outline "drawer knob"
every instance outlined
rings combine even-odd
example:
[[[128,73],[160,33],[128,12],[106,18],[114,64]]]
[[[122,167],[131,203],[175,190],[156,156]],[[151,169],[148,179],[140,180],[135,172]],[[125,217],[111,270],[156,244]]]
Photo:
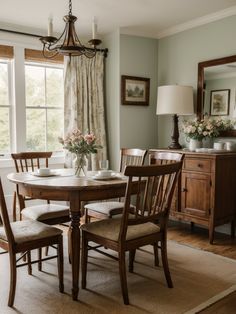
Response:
[[[201,168],[204,166],[202,164],[198,164],[198,167]]]
[[[187,192],[187,190],[188,189],[184,188],[183,187],[182,192]]]

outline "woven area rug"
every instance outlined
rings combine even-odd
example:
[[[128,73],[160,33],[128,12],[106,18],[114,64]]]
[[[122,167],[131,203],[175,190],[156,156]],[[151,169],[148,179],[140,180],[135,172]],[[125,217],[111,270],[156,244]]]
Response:
[[[87,290],[80,290],[78,302],[72,301],[71,296],[71,272],[65,247],[65,294],[58,293],[58,284],[56,264],[55,259],[43,263],[44,272],[40,273],[34,264],[33,269],[33,276],[28,276],[26,268],[19,268],[15,302],[15,308],[11,309],[7,307],[7,303],[9,284],[9,268],[7,255],[0,255],[0,313],[45,314],[80,313],[84,314],[103,313],[149,313],[166,314],[195,313],[205,307],[198,307],[231,288],[236,282],[236,261],[169,241],[168,246],[170,268],[174,285],[174,289],[169,289],[166,284],[162,267],[153,267],[153,258],[152,247],[147,247],[137,252],[134,274],[128,274],[128,285],[130,301],[129,307],[123,304],[120,288],[117,262],[101,255],[90,252],[87,283]]]
[[[117,262],[101,255],[90,252],[87,283],[87,290],[80,290],[78,303],[71,300],[71,272],[67,254],[67,250],[65,246],[65,294],[59,294],[58,285],[56,263],[55,259],[43,263],[44,272],[40,273],[34,264],[33,269],[33,276],[28,276],[26,268],[19,268],[15,302],[15,308],[11,309],[7,307],[7,303],[9,284],[9,268],[7,255],[0,255],[0,314],[6,314],[10,313],[35,314],[48,313],[52,314],[77,313],[88,314],[99,313],[151,313],[166,314],[195,313],[190,311],[230,288],[236,283],[236,261],[192,248],[170,241],[168,247],[170,268],[174,285],[174,289],[169,289],[166,284],[162,267],[153,267],[153,258],[152,247],[147,247],[138,251],[135,264],[135,273],[128,275],[128,285],[130,301],[130,306],[123,305],[120,288]]]

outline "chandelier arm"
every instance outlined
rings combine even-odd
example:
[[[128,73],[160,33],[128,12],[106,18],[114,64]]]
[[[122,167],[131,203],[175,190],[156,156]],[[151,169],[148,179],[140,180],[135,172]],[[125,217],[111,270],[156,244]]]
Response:
[[[68,37],[69,31],[68,29],[69,27],[67,23],[64,29],[64,31],[61,37],[63,37],[64,34],[65,36],[63,40],[63,42],[61,46],[69,46],[69,35]]]
[[[66,25],[61,35],[55,43],[56,44],[59,42],[65,33],[66,29]]]
[[[48,54],[45,52],[52,52],[52,50],[48,50],[48,47],[47,49],[45,44],[44,43],[43,51],[43,55],[44,57],[49,59],[53,58],[59,54],[59,52],[57,51],[52,54]]]

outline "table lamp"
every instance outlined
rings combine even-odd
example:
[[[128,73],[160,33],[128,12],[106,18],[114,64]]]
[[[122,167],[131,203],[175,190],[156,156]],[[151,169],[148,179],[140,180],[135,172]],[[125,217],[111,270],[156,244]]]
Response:
[[[182,147],[178,141],[179,137],[178,120],[178,115],[190,115],[194,114],[193,101],[193,88],[190,86],[171,85],[163,86],[158,87],[158,93],[157,102],[156,115],[166,115],[173,114],[173,130],[171,138],[172,138],[172,143],[167,147],[170,149],[181,149]]]

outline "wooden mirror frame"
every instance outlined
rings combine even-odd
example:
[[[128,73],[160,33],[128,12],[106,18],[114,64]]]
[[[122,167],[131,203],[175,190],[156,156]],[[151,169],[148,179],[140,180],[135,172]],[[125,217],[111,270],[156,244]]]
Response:
[[[197,97],[197,118],[202,119],[204,114],[203,107],[203,99],[204,79],[204,69],[208,67],[220,65],[229,63],[236,62],[236,55],[232,55],[232,56],[216,59],[205,61],[198,63],[198,76]],[[232,130],[230,131],[225,131],[220,134],[220,136],[229,137],[236,137],[236,130]]]

